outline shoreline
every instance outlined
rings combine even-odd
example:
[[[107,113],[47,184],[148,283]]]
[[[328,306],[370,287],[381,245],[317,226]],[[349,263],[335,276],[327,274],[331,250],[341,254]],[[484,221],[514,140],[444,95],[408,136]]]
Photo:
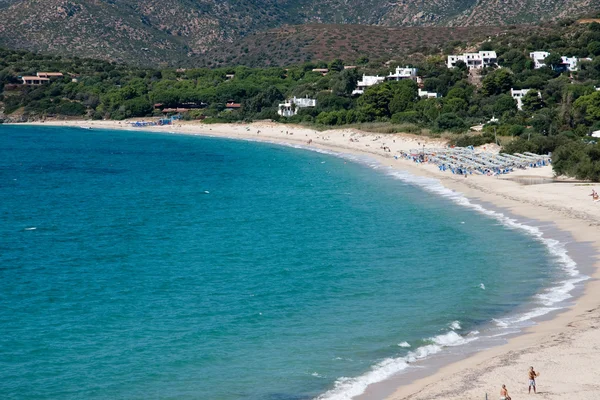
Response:
[[[464,195],[467,199],[490,204],[502,211],[506,210],[520,219],[531,219],[544,223],[550,223],[559,230],[569,233],[575,241],[588,244],[594,252],[585,265],[592,272],[580,296],[572,299],[575,304],[557,311],[535,325],[523,330],[504,344],[470,354],[465,358],[445,364],[430,374],[402,386],[392,378],[372,385],[359,398],[372,398],[377,395],[377,387],[388,386],[386,392],[393,392],[388,399],[445,399],[484,398],[486,393],[492,398],[498,394],[501,384],[506,384],[513,399],[526,392],[526,373],[529,363],[542,371],[539,398],[548,399],[568,398],[576,391],[578,399],[600,398],[600,385],[596,385],[594,377],[600,371],[593,361],[600,353],[600,338],[595,338],[594,334],[600,321],[599,299],[595,299],[594,292],[599,288],[600,266],[598,259],[600,252],[600,203],[593,203],[588,195],[592,188],[598,189],[600,185],[575,182],[547,183],[535,185],[522,185],[512,178],[552,179],[551,167],[517,171],[508,175],[508,179],[474,175],[466,178],[439,171],[434,165],[416,164],[404,159],[395,160],[391,157],[396,151],[441,146],[443,141],[414,135],[396,134],[373,134],[349,129],[319,132],[302,127],[269,123],[211,125],[182,122],[173,126],[138,128],[129,127],[125,122],[111,121],[57,121],[31,124],[42,126],[88,126],[101,129],[124,129],[261,141],[372,157],[382,165],[417,176],[437,179],[444,187]],[[383,145],[389,147],[391,152],[382,151]]]

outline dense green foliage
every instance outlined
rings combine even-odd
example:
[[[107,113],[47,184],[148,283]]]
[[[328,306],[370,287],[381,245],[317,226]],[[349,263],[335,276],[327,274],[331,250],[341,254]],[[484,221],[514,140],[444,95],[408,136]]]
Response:
[[[333,126],[368,123],[396,124],[405,131],[462,134],[452,139],[455,145],[482,145],[504,137],[505,152],[557,152],[556,172],[597,180],[597,159],[589,133],[600,129],[600,92],[595,89],[600,83],[600,32],[596,24],[573,27],[568,35],[499,36],[483,44],[483,48],[497,50],[501,68],[483,69],[480,81],[472,79],[465,66],[447,69],[444,56],[431,56],[414,64],[423,78],[423,89],[441,94],[439,98],[419,98],[417,84],[411,80],[389,81],[367,88],[361,97],[351,94],[362,74],[387,75],[394,65],[383,66],[380,61],[369,61],[365,56],[354,62],[358,69],[344,69],[344,61],[337,59],[330,62],[313,62],[281,68],[254,68],[242,67],[211,69],[151,69],[87,59],[68,59],[0,49],[0,108],[8,119],[21,120],[51,117],[78,117],[116,119],[163,115],[161,108],[192,107],[183,117],[188,119],[203,118],[207,122],[225,122],[267,119],[279,120],[278,104],[293,96],[317,98],[317,107],[300,109],[297,115],[284,120],[290,122]],[[39,71],[61,71],[65,76],[42,86],[24,86],[19,84],[18,76],[33,75]],[[561,55],[587,57],[576,72],[562,72],[553,67]],[[533,50],[547,50],[551,55],[545,60],[549,67],[535,69],[527,53]],[[523,98],[523,110],[518,110],[510,89],[532,88]],[[483,125],[483,133],[463,135],[474,125]],[[228,102],[241,103],[241,108],[233,110],[225,108]],[[326,75],[311,71],[315,68],[330,68]],[[586,168],[573,167],[585,162]],[[577,157],[578,162],[568,161]]]

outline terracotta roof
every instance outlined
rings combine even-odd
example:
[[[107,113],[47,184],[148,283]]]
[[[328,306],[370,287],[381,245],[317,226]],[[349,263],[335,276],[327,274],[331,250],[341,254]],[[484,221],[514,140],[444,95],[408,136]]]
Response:
[[[47,78],[35,76],[22,76],[21,79],[24,80],[36,80],[45,81],[50,80]]]
[[[241,104],[239,103],[229,102],[226,104],[226,108],[241,108]]]
[[[37,73],[38,77],[62,77],[63,75],[62,73],[58,72],[39,72]]]

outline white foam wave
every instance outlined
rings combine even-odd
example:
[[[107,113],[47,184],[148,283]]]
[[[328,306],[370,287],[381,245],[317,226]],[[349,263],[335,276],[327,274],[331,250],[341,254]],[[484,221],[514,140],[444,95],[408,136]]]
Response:
[[[398,344],[399,347],[408,348],[412,346],[407,342],[405,341]]]
[[[410,363],[423,359],[429,356],[440,352],[446,347],[460,346],[478,339],[477,337],[465,338],[453,331],[448,332],[428,339],[429,344],[420,347],[409,353],[404,357],[392,358],[388,358],[373,366],[370,371],[358,377],[354,378],[343,377],[338,379],[334,384],[334,388],[317,397],[316,400],[349,400],[363,393],[369,385],[386,379],[397,373],[402,371],[409,367]]]
[[[449,324],[450,329],[455,330],[460,330],[461,328],[460,321],[454,321]]]

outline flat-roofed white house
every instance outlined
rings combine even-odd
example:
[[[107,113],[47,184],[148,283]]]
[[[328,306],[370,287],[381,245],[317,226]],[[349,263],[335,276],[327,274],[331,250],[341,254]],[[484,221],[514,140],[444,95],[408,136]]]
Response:
[[[517,101],[517,106],[518,110],[522,110],[523,103],[522,102],[523,97],[530,91],[535,89],[529,89],[531,88],[517,90],[511,88],[511,97]],[[541,94],[538,90],[538,97],[541,98]]]
[[[294,97],[289,99],[284,103],[280,103],[278,107],[278,114],[285,117],[290,117],[296,115],[301,108],[316,107],[317,102],[316,99],[304,98],[300,98]]]
[[[578,71],[578,66],[579,60],[577,57],[573,57],[561,56],[562,61],[560,66],[554,67],[555,70],[570,71]],[[530,57],[534,62],[534,69],[538,69],[546,66],[545,60],[550,54],[549,52],[541,51],[530,52]]]
[[[49,78],[36,76],[21,76],[20,78],[24,86],[25,85],[42,85],[49,82],[50,80]]]
[[[390,72],[390,74],[384,78],[387,80],[392,80],[397,81],[405,79],[411,79],[416,80],[417,78],[417,69],[408,67],[402,68],[398,66],[395,71],[396,72]]]
[[[476,53],[465,53],[461,55],[449,55],[447,61],[447,68],[454,68],[459,61],[463,61],[469,69],[479,69],[483,68],[497,65],[497,55],[495,51],[480,51]]]
[[[563,56],[561,57],[562,61],[562,68],[563,68],[569,71],[577,71],[578,69],[578,65],[579,59],[576,57],[569,57]]]
[[[422,98],[436,98],[441,97],[438,93],[426,91],[419,88],[418,91],[418,96]]]
[[[547,64],[545,64],[545,60],[550,54],[549,52],[543,51],[533,51],[535,52],[530,52],[529,56],[534,62],[534,69],[538,69],[543,67]]]
[[[364,75],[363,73],[363,79],[357,82],[357,87],[354,91],[353,89],[352,95],[362,95],[366,89],[367,88],[383,82],[385,81],[386,77],[378,76],[372,76]]]

